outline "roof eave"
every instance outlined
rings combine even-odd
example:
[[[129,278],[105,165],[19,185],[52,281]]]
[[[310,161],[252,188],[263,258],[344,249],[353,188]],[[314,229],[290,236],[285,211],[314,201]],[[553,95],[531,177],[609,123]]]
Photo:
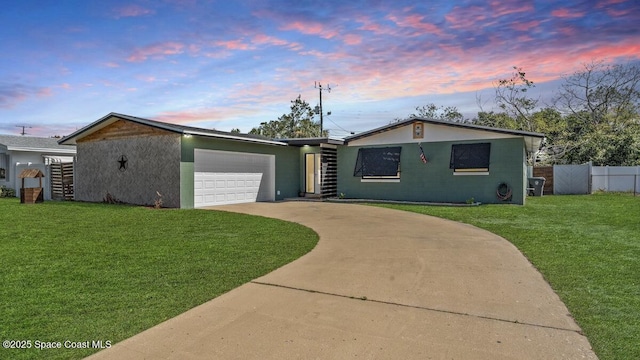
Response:
[[[240,141],[273,145],[286,146],[287,144],[282,142],[255,138],[230,135],[214,132],[200,131],[196,129],[191,130],[187,127],[178,126],[150,120],[113,112],[67,136],[57,142],[62,145],[75,145],[78,138],[86,136],[107,126],[116,121],[115,119],[125,120],[167,131],[183,135],[188,135],[208,137],[226,139]]]
[[[459,123],[440,120],[420,118],[414,117],[367,131],[345,138],[345,144],[351,141],[356,140],[404,126],[417,121],[438,125],[449,126],[484,131],[522,136],[528,136],[542,139],[546,136],[541,133],[531,132],[516,130],[489,127],[471,124]]]
[[[68,154],[76,154],[76,148],[71,148],[66,149],[64,148],[45,148],[31,147],[11,146],[7,146],[7,151],[12,151],[35,152],[49,153]]]
[[[182,130],[183,135],[188,135],[208,137],[218,138],[225,139],[241,141],[247,142],[260,143],[272,145],[287,146],[288,144],[279,141],[259,139],[256,138],[242,137],[237,136],[213,133],[210,133],[198,131]]]
[[[77,139],[83,135],[88,135],[105,127],[116,121],[116,120],[110,122],[111,119],[118,119],[130,121],[154,127],[173,132],[182,133],[182,130],[169,126],[163,126],[157,123],[150,123],[141,118],[132,117],[127,115],[112,112],[67,136],[64,137],[57,142],[61,145],[75,145]]]

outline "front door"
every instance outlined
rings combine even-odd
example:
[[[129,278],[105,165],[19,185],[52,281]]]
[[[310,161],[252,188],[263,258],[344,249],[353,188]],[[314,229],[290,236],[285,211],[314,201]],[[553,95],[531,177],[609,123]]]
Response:
[[[320,177],[320,154],[311,153],[307,153],[305,156],[305,192],[309,194],[321,194]]]

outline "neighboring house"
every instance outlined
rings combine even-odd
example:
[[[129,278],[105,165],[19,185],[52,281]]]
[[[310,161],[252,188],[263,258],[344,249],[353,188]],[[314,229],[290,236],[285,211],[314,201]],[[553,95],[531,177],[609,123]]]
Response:
[[[116,113],[112,113],[58,141],[64,145],[77,145],[75,200],[96,202],[107,200],[151,206],[160,197],[166,207],[188,208],[256,201],[273,201],[301,196],[334,197],[343,192],[348,198],[450,202],[464,202],[472,197],[477,201],[488,203],[503,202],[523,204],[526,192],[526,153],[538,150],[543,134],[530,133],[421,119],[411,119],[359,134],[343,140],[323,138],[273,140],[262,137],[170,124]],[[496,193],[499,184],[507,185],[511,196],[506,200],[497,200]],[[420,144],[424,150],[427,164],[420,159]]]
[[[59,145],[57,139],[25,136],[0,135],[0,185],[15,189],[17,197],[22,183],[18,177],[20,172],[26,168],[37,168],[47,175],[46,165],[62,162],[72,162],[77,150],[72,146],[67,146]],[[37,181],[32,179],[25,179],[25,186],[37,186]],[[51,199],[50,189],[46,186],[45,189],[45,199]]]

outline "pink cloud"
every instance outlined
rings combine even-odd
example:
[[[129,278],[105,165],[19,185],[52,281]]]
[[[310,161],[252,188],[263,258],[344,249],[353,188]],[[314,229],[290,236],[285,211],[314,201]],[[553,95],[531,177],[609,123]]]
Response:
[[[145,75],[139,75],[135,78],[144,82],[152,83],[157,81],[157,79],[155,76]]]
[[[288,41],[271,36],[270,36],[263,34],[256,34],[252,39],[253,43],[262,45],[263,44],[271,45],[282,46],[288,45]]]
[[[477,27],[477,24],[483,22],[487,20],[486,11],[484,8],[476,6],[466,7],[455,6],[452,11],[445,15],[445,19],[450,23],[452,28],[456,29],[459,28],[466,29],[473,28]]]
[[[606,9],[607,14],[612,17],[621,17],[627,15],[631,13],[631,9]]]
[[[392,21],[397,25],[401,27],[406,27],[415,29],[420,31],[423,33],[428,33],[440,35],[442,34],[442,30],[435,25],[424,21],[424,16],[412,14],[414,15],[411,15],[400,17],[393,15],[389,15],[387,18]]]
[[[156,11],[148,9],[142,7],[138,5],[128,5],[113,10],[116,18],[133,17],[137,17],[151,15]]]
[[[552,11],[551,14],[553,17],[562,18],[580,18],[584,16],[586,14],[583,12],[575,12],[570,9],[564,8],[560,8]]]
[[[42,97],[48,97],[52,95],[53,93],[52,89],[47,87],[43,88],[38,89],[37,94],[37,96]]]
[[[215,45],[231,50],[248,50],[250,49],[250,45],[246,43],[239,39],[240,40],[215,41]]]
[[[515,30],[520,31],[529,31],[534,28],[538,27],[540,25],[540,21],[534,21],[536,20],[527,22],[519,23],[515,23],[510,26]]]
[[[343,40],[345,44],[350,45],[357,45],[361,43],[362,41],[362,36],[354,34],[348,34],[343,36]]]
[[[132,62],[141,62],[146,60],[150,57],[157,58],[162,58],[167,55],[175,55],[183,53],[184,44],[175,42],[165,42],[151,45],[137,49],[127,58],[127,61]]]
[[[560,26],[562,27],[558,27],[557,31],[565,36],[572,36],[576,35],[577,31],[577,29],[573,27],[569,26]]]
[[[495,0],[490,2],[492,13],[492,17],[498,17],[515,13],[530,12],[534,11],[533,5],[520,0],[504,1],[506,0]]]
[[[234,117],[246,116],[254,114],[259,110],[247,109],[239,109],[228,107],[217,107],[215,108],[209,108],[188,110],[176,111],[169,111],[163,112],[153,118],[157,120],[177,124],[190,124],[208,121],[215,121],[217,122],[227,120]]]
[[[363,24],[359,29],[361,30],[370,31],[374,33],[379,34],[384,33],[383,27],[379,24],[372,21],[368,18],[360,17],[357,21]]]
[[[112,68],[117,68],[121,66],[118,63],[114,62],[110,62],[103,64],[107,67]]]
[[[598,8],[607,7],[605,6],[615,5],[623,3],[624,3],[628,0],[602,0],[595,6]]]
[[[309,35],[316,35],[326,39],[330,39],[338,35],[338,30],[327,30],[323,24],[316,22],[307,21],[303,22],[299,21],[295,21],[285,25],[280,30],[291,31],[297,31],[304,34]]]

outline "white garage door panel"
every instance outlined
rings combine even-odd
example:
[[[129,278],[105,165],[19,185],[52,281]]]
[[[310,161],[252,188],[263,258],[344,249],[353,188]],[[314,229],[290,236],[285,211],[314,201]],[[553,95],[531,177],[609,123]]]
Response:
[[[194,163],[194,206],[199,207],[228,204],[261,201],[275,201],[275,155],[254,154],[206,150],[196,149]]]

